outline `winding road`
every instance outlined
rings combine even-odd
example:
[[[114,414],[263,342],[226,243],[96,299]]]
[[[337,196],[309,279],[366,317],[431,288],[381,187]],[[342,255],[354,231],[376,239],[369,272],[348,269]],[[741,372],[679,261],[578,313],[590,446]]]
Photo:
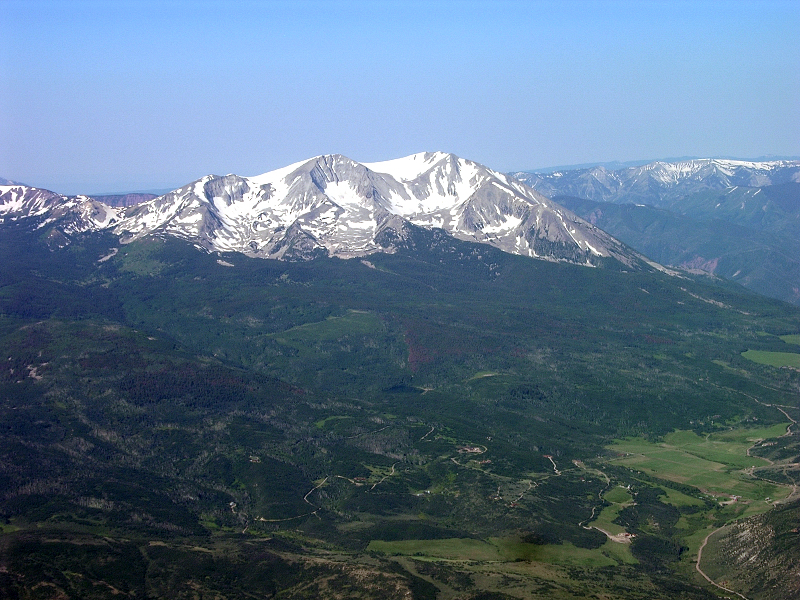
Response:
[[[721,526],[708,534],[704,539],[699,548],[696,563],[696,569],[699,574],[711,584],[724,591],[735,595],[745,600],[749,600],[748,598],[740,593],[718,584],[713,580],[701,569],[700,565],[702,557],[702,552],[706,545],[710,537],[725,527],[726,526]]]

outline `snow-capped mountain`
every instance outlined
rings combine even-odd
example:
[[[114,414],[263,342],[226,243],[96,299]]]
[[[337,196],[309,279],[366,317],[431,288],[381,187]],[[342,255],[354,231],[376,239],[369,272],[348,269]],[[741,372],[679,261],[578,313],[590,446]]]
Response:
[[[37,193],[0,189],[0,215],[38,216],[50,222],[54,208],[81,215],[72,219],[86,228],[112,229],[125,243],[150,235],[166,235],[184,238],[210,251],[236,251],[260,258],[305,259],[321,253],[345,258],[392,250],[395,243],[407,236],[414,226],[441,229],[461,240],[489,244],[507,252],[538,258],[592,265],[610,257],[630,266],[641,263],[642,257],[599,229],[516,180],[471,161],[443,153],[423,153],[379,163],[359,163],[340,155],[320,156],[254,177],[209,175],[158,198],[131,207],[115,209],[84,198],[36,200]]]
[[[783,160],[758,162],[720,159],[697,159],[677,162],[653,162],[645,165],[614,170],[609,170],[601,166],[583,169],[557,171],[550,173],[517,172],[509,174],[549,197],[562,196],[571,196],[597,201],[647,204],[658,207],[663,207],[676,198],[707,190],[722,190],[737,186],[757,187],[800,181],[800,161]]]
[[[16,184],[11,185],[0,185],[0,219],[11,221],[26,218],[38,217],[40,220],[39,227],[56,222],[65,235],[108,228],[119,220],[119,211],[103,203],[86,196],[67,197],[47,190]]]

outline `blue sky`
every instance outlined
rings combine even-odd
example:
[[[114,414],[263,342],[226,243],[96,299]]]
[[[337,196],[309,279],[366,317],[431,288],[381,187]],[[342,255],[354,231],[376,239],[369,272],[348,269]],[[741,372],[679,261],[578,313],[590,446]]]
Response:
[[[0,0],[0,24],[4,32],[0,54],[0,176],[65,193],[95,193],[176,187],[209,173],[254,175],[320,154],[341,153],[359,161],[379,161],[422,151],[444,150],[503,171],[569,164],[687,156],[725,156],[800,155],[800,2],[792,1],[589,1],[368,1],[52,0]]]

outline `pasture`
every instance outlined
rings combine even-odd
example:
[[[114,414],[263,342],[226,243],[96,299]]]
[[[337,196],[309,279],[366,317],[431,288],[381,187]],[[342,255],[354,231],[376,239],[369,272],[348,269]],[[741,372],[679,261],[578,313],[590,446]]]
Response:
[[[636,562],[630,554],[627,546],[609,541],[599,548],[593,549],[579,548],[568,542],[560,544],[545,544],[541,545],[523,542],[515,538],[491,538],[486,541],[466,538],[427,540],[371,541],[367,550],[387,555],[406,556],[421,560],[511,563],[518,561],[545,563],[564,566],[599,567],[613,566],[619,564],[631,564]]]
[[[800,345],[800,334],[791,334],[789,335],[784,335],[779,337],[785,342],[791,344]]]
[[[662,442],[651,442],[638,437],[619,441],[609,448],[619,454],[611,462],[670,481],[692,486],[727,503],[736,496],[735,507],[740,516],[762,512],[768,508],[769,502],[786,497],[790,492],[790,488],[751,478],[745,471],[770,464],[765,459],[747,456],[747,450],[757,440],[779,436],[786,431],[786,424],[764,429],[739,429],[700,436],[690,431],[677,431],[665,436]],[[694,503],[694,499],[684,494],[669,491],[667,501],[681,503]]]
[[[800,353],[786,352],[778,352],[754,350],[748,350],[740,354],[745,358],[756,363],[777,367],[788,367],[800,369]]]

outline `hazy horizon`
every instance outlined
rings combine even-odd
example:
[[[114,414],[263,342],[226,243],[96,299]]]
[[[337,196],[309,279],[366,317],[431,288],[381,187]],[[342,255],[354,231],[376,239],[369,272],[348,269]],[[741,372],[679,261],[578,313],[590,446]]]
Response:
[[[0,62],[4,83],[0,96],[0,128],[6,141],[0,153],[0,176],[62,193],[109,193],[171,189],[209,173],[255,175],[321,154],[340,153],[363,163],[385,160],[423,151],[443,150],[503,171],[690,156],[751,158],[800,155],[800,4],[787,1],[588,1],[584,2],[390,1],[175,1],[5,0],[0,8],[0,21],[8,33]]]
[[[711,159],[760,162],[764,161],[787,160],[800,160],[800,156],[771,156],[749,157],[733,157],[729,156],[705,157],[692,156],[688,157],[666,157],[627,161],[598,161],[567,165],[554,165],[514,170],[520,172],[545,173],[560,170],[589,168],[596,166],[604,166],[610,169],[616,169],[643,165],[654,162],[675,162],[687,160]],[[196,176],[189,180],[183,181],[172,186],[157,188],[98,190],[63,192],[57,188],[46,188],[52,191],[69,195],[109,196],[132,194],[155,194],[159,195],[167,193],[207,175],[221,175],[217,173],[205,173]],[[29,182],[12,180],[17,184],[39,187],[34,185]],[[315,157],[307,157],[311,160]]]

